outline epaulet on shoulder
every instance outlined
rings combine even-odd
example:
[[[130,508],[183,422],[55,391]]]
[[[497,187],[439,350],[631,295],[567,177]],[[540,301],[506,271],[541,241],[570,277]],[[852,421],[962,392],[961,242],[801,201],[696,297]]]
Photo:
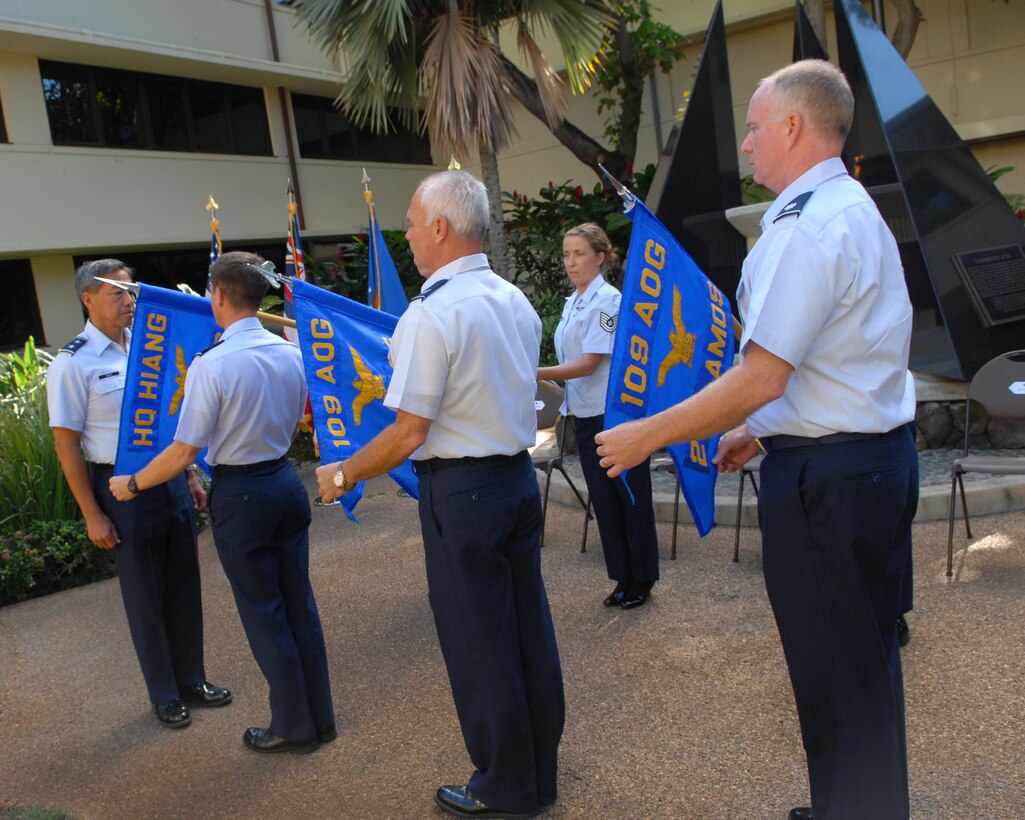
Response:
[[[202,356],[220,344],[222,340],[219,340],[212,345],[194,354],[193,359],[198,358]]]
[[[449,282],[449,279],[442,279],[435,283],[425,290],[413,297],[410,301],[413,302],[427,299],[432,294]]]
[[[75,338],[60,348],[60,352],[66,353],[73,355],[88,341],[88,337],[83,335]]]
[[[794,216],[799,216],[803,208],[815,191],[813,190],[800,194],[782,208],[779,213],[773,220],[773,224],[787,217]]]

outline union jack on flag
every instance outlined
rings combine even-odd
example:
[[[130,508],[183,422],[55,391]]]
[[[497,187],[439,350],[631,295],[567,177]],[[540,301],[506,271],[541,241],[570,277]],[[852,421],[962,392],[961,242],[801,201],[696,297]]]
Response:
[[[205,209],[211,211],[211,226],[212,234],[209,263],[211,267],[220,254],[222,249],[221,239],[219,233],[219,221],[217,217],[217,211],[219,207],[211,195]],[[209,298],[211,294],[211,285],[209,271],[206,286],[205,296]]]
[[[289,216],[288,232],[286,242],[285,275],[306,281],[305,267],[303,257],[302,245],[297,214],[297,207],[295,202],[292,198],[291,184],[288,185],[289,200],[288,204]],[[295,316],[292,288],[287,283],[284,287],[284,316],[294,320]],[[294,343],[298,343],[298,335],[294,328],[286,327],[284,331],[287,338]]]

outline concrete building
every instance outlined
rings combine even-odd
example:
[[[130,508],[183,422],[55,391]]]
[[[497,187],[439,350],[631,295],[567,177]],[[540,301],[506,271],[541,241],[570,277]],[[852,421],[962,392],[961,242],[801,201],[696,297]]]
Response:
[[[432,155],[427,139],[410,133],[378,138],[356,128],[330,106],[345,78],[344,58],[326,55],[310,41],[292,9],[269,0],[141,0],[127,6],[115,0],[0,0],[0,288],[0,349],[21,344],[30,333],[50,347],[60,345],[77,332],[83,320],[69,281],[77,262],[114,255],[136,266],[141,280],[172,287],[178,281],[201,285],[210,235],[206,199],[212,193],[220,205],[221,234],[226,246],[262,250],[281,261],[287,220],[285,186],[293,178],[302,209],[306,253],[334,258],[339,240],[365,229],[367,219],[360,181],[364,165],[371,176],[381,226],[403,228],[405,208],[417,180],[449,159]],[[1025,191],[1025,88],[1018,69],[1025,63],[1025,18],[1019,0],[919,0],[925,15],[909,63],[984,166],[1017,166],[999,185],[1006,191]],[[736,0],[725,5],[739,151],[747,100],[759,78],[790,59],[794,7],[786,0]],[[660,18],[693,39],[687,60],[649,86],[636,165],[654,162],[686,97],[713,5],[712,0],[663,0]],[[503,188],[532,194],[551,180],[593,186],[596,176],[566,151],[539,122],[523,112],[517,142],[499,156]],[[568,118],[590,134],[604,129],[593,96],[573,98]],[[830,16],[828,50],[835,46]],[[458,159],[472,169],[473,157]]]

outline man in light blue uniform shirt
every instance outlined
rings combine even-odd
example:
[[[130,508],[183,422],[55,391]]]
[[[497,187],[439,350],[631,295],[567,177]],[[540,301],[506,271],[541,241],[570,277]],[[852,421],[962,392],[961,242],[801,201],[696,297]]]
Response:
[[[360,481],[390,470],[412,455],[419,480],[419,503],[430,601],[464,739],[475,770],[465,785],[441,786],[434,799],[444,811],[463,817],[532,816],[556,799],[557,751],[564,723],[562,675],[550,612],[540,568],[541,505],[538,484],[527,449],[536,438],[535,381],[541,333],[540,320],[521,291],[492,272],[480,247],[488,222],[487,193],[481,182],[462,170],[431,175],[420,184],[407,213],[407,236],[418,271],[428,280],[397,324],[391,347],[394,371],[384,403],[398,412],[396,421],[350,458],[317,469],[321,497],[330,502]]]
[[[215,320],[226,329],[216,345],[198,355],[189,368],[175,441],[136,475],[111,478],[111,490],[119,500],[130,501],[136,493],[163,482],[182,463],[189,463],[206,446],[213,479],[210,502],[214,540],[254,656],[268,683],[271,717],[268,728],[250,727],[243,735],[244,746],[258,752],[309,752],[336,737],[324,637],[309,576],[308,528],[311,512],[306,492],[286,454],[304,410],[307,392],[301,356],[297,346],[265,330],[255,314],[270,285],[259,265],[263,260],[251,253],[233,252],[221,255],[211,267],[211,303]]]
[[[90,540],[101,549],[109,550],[118,569],[118,577],[132,640],[157,720],[168,728],[183,728],[192,722],[188,705],[223,706],[231,702],[231,692],[205,681],[199,563],[197,554],[195,510],[205,507],[206,495],[190,461],[161,486],[142,494],[132,509],[116,504],[107,486],[115,460],[135,300],[127,290],[97,281],[96,277],[131,283],[132,271],[120,260],[106,259],[84,263],[75,274],[76,290],[89,318],[81,335],[63,347],[46,373],[49,420],[61,468],[83,515]]]
[[[744,320],[741,364],[695,396],[658,415],[602,434],[599,452],[613,475],[635,463],[638,454],[671,442],[704,437],[745,420],[746,424],[724,435],[714,460],[721,470],[735,471],[756,453],[759,440],[765,451],[759,509],[765,579],[792,681],[807,759],[812,806],[791,809],[791,820],[896,819],[909,817],[903,685],[896,626],[911,548],[911,527],[919,495],[913,424],[916,397],[908,366],[912,313],[895,240],[865,189],[848,175],[839,157],[853,117],[853,96],[843,75],[827,62],[806,59],[763,79],[750,102],[745,144],[756,180],[780,195],[763,218],[764,231],[745,263],[737,300]]]

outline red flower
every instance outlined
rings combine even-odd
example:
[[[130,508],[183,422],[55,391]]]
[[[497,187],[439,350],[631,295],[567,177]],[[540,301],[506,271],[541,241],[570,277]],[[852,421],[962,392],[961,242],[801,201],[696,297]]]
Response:
[[[1022,221],[1025,222],[1025,208],[1019,207],[1016,212],[1017,217]]]
[[[528,198],[526,194],[525,193],[522,197],[522,200],[525,205],[528,201]]]
[[[583,190],[581,186],[577,185],[574,189],[573,194],[575,200],[580,200],[583,194]]]
[[[628,179],[633,177],[633,166],[632,162],[628,162],[626,171]]]
[[[518,200],[519,198],[518,192],[514,189],[512,196],[513,200]]]
[[[547,188],[551,189],[554,187],[553,184],[554,183],[550,180],[549,179]]]

